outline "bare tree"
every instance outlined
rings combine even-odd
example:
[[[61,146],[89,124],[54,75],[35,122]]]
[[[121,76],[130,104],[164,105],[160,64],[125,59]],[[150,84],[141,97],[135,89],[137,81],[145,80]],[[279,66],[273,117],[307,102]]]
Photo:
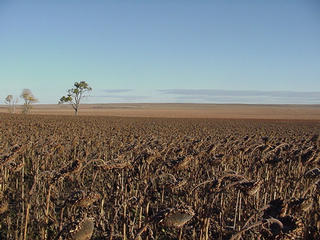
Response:
[[[24,103],[22,113],[29,113],[32,107],[32,104],[39,101],[35,98],[30,89],[23,89],[23,90],[20,97],[24,99]]]
[[[85,97],[87,95],[84,95],[92,90],[92,89],[88,84],[87,82],[83,81],[79,82],[75,82],[74,84],[74,87],[66,91],[68,92],[67,96],[62,96],[60,99],[59,104],[68,103],[70,103],[72,106],[75,112],[75,115],[77,115],[80,104],[81,99]]]
[[[8,110],[11,113],[15,113],[15,111],[16,103],[18,102],[18,98],[14,98],[13,95],[8,95],[5,99],[5,104],[7,104]]]

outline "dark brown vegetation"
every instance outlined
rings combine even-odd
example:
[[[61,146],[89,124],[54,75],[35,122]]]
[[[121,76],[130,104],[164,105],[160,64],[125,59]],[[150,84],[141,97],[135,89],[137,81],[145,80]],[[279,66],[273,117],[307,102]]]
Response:
[[[320,123],[315,121],[239,120],[131,118],[105,117],[73,117],[0,114],[0,239],[208,239],[320,239],[320,169]]]

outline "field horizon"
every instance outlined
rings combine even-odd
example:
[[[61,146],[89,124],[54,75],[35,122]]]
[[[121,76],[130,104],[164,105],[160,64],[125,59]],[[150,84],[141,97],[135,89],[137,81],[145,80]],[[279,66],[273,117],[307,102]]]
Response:
[[[79,116],[105,116],[128,117],[175,118],[196,118],[231,119],[256,119],[311,120],[320,120],[320,104],[309,105],[301,104],[302,105],[294,104],[215,104],[181,103],[100,103],[96,104],[80,104]],[[73,115],[74,113],[71,105],[45,104],[35,104],[32,109],[31,114],[52,115]],[[0,112],[4,113],[8,111],[6,105],[0,105]],[[22,109],[22,105],[17,105],[16,113],[20,113]]]

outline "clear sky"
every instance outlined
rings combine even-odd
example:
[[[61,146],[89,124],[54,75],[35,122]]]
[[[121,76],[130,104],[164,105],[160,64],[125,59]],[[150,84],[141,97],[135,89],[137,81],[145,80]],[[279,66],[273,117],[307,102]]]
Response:
[[[159,1],[145,0],[110,1],[78,0],[30,0],[26,1],[0,0],[0,98],[3,99],[9,94],[19,95],[23,88],[29,88],[42,103],[57,103],[59,99],[75,81],[86,80],[94,90],[85,102],[188,102],[291,103],[320,103],[320,1],[272,0],[265,1],[243,0],[218,1],[210,0],[163,0]]]

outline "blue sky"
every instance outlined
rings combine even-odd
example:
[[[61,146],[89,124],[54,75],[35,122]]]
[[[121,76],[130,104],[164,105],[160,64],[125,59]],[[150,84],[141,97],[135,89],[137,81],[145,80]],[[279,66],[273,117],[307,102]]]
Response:
[[[156,1],[145,0],[129,1],[87,1],[81,0],[29,1],[0,0],[0,98],[4,99],[9,94],[19,95],[23,88],[30,88],[41,103],[56,103],[76,81],[86,80],[93,88],[91,95],[84,102],[149,102],[276,103],[320,103],[320,1],[303,1],[288,0],[278,1],[231,0],[227,1],[166,0]]]

